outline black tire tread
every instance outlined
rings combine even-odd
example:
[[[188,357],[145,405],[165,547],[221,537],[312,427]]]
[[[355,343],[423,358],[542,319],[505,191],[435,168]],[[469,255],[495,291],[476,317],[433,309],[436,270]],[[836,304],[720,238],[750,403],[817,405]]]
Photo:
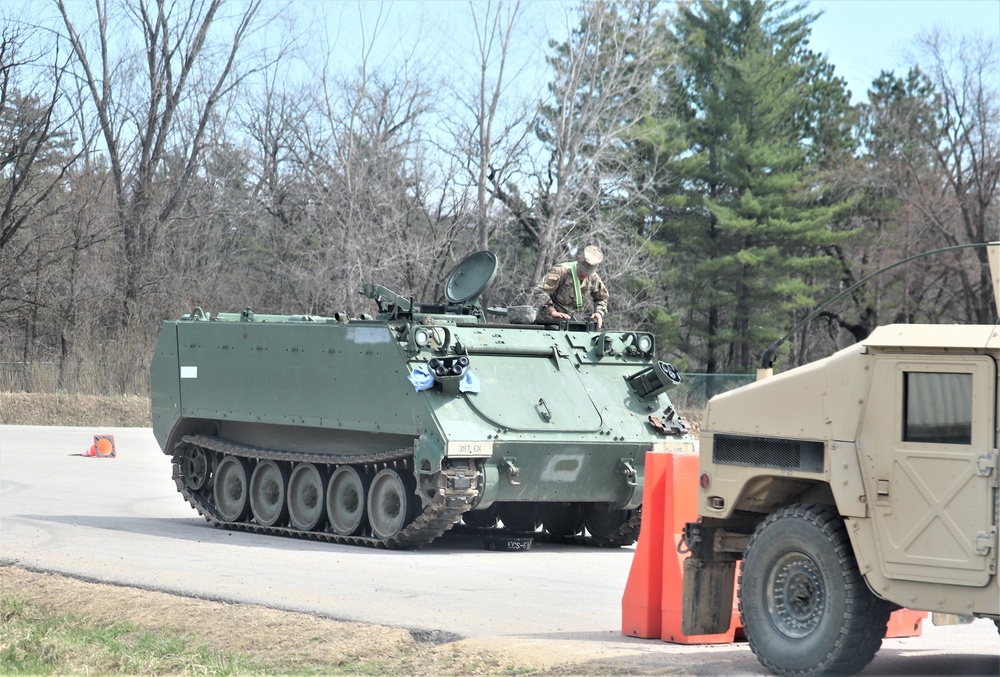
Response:
[[[830,674],[853,674],[864,668],[874,657],[881,645],[892,606],[874,595],[868,588],[857,566],[844,521],[834,506],[822,504],[796,504],[772,513],[760,523],[746,546],[743,561],[745,566],[748,555],[752,556],[759,535],[781,520],[803,520],[813,525],[834,548],[838,559],[836,570],[842,575],[844,584],[842,593],[845,597],[845,611],[839,638],[824,656],[817,656],[814,666],[803,670],[790,669],[775,662],[774,657],[762,655],[761,648],[754,638],[754,630],[747,625],[744,607],[744,565],[740,567],[739,588],[739,608],[746,635],[752,651],[766,668],[780,676],[800,676]]]

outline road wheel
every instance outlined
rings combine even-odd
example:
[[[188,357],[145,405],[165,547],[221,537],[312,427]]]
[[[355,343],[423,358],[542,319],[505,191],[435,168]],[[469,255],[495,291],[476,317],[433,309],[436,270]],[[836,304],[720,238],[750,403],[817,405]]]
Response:
[[[545,530],[549,533],[558,536],[568,536],[580,533],[583,528],[583,520],[582,507],[580,503],[556,502],[554,503],[544,503],[539,506],[539,517]]]
[[[412,475],[393,468],[387,468],[380,471],[373,477],[367,503],[369,520],[373,534],[380,539],[389,539],[400,531],[415,517],[418,499],[415,493],[415,481]]]
[[[463,522],[468,526],[474,528],[491,528],[496,526],[497,518],[497,508],[495,503],[484,510],[473,510],[463,513]]]
[[[250,504],[252,513],[256,522],[263,526],[272,526],[284,520],[287,516],[286,494],[289,472],[285,464],[269,460],[259,461],[253,472],[250,483]]]
[[[294,528],[306,531],[316,530],[321,524],[325,516],[324,490],[325,486],[325,480],[321,471],[314,465],[310,463],[299,463],[294,468],[289,479],[287,496],[288,511],[291,524]]]
[[[247,461],[241,457],[227,456],[222,459],[214,474],[213,492],[216,508],[224,522],[238,522],[243,520],[246,515],[249,503],[248,498],[248,485],[249,469]]]
[[[891,607],[870,592],[858,569],[843,520],[831,505],[794,505],[772,514],[757,527],[745,550],[740,578],[739,605],[743,625],[751,648],[763,665],[778,675],[853,674],[869,663],[882,643]]]
[[[359,473],[357,469],[350,466],[339,466],[331,476],[328,485],[326,501],[326,510],[331,529],[337,534],[343,536],[353,536],[358,534],[366,527],[365,513],[371,476]]]
[[[608,537],[617,531],[631,516],[631,511],[618,509],[607,503],[584,503],[583,508],[583,515],[584,525],[591,536],[598,539]]]
[[[504,527],[510,530],[522,532],[534,532],[540,523],[538,517],[538,504],[533,502],[513,502],[498,504],[498,516]]]

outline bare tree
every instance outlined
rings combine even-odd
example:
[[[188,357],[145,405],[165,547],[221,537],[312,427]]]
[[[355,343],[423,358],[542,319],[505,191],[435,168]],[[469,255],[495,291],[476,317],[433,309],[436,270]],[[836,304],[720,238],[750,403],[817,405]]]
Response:
[[[627,191],[623,190],[628,173],[623,163],[626,139],[650,109],[657,20],[652,3],[642,0],[617,3],[595,0],[582,7],[579,25],[565,44],[552,44],[554,53],[548,60],[554,72],[549,99],[542,107],[533,127],[548,151],[547,165],[535,172],[535,186],[527,198],[497,175],[492,177],[492,188],[535,244],[537,256],[532,277],[537,280],[559,255],[565,256],[589,240],[621,242],[620,234],[615,231],[616,222],[605,218],[607,207]]]
[[[42,65],[43,55],[27,51],[26,43],[36,39],[38,31],[10,21],[0,27],[0,251],[9,244],[28,218],[37,216],[36,211],[45,202],[75,158],[66,146],[61,120],[55,119],[63,65],[56,51],[52,65]]]
[[[938,94],[940,138],[934,156],[941,184],[939,195],[927,195],[914,205],[948,245],[993,241],[1000,237],[1000,206],[997,201],[1000,182],[1000,83],[996,80],[1000,66],[1000,46],[996,39],[979,36],[950,36],[936,30],[919,38],[926,62],[926,68]],[[982,248],[975,250],[976,266],[959,265],[954,268],[962,291],[951,301],[964,307],[967,321],[985,323],[993,321],[996,317],[991,290],[992,284],[986,250]],[[942,201],[947,208],[940,209]]]
[[[252,1],[230,18],[222,16],[223,0],[172,1],[168,0],[125,0],[113,4],[107,0],[94,0],[95,21],[91,30],[81,33],[64,0],[56,0],[76,62],[75,75],[83,82],[100,130],[115,192],[115,220],[121,235],[121,326],[128,327],[135,314],[164,224],[168,223],[182,203],[210,139],[206,138],[206,130],[221,101],[248,75],[237,68],[237,57],[258,22],[259,0]],[[120,51],[134,32],[141,35],[141,49],[135,53]],[[224,28],[229,31],[224,46],[211,39]],[[182,126],[183,117],[188,116],[192,124]]]
[[[849,227],[858,229],[856,238],[831,249],[840,262],[839,288],[852,287],[850,297],[822,312],[827,321],[827,350],[863,339],[878,325],[893,322],[991,322],[995,318],[986,249],[956,251],[893,268],[902,259],[935,249],[996,240],[1000,234],[1000,211],[996,197],[1000,170],[1000,101],[996,78],[998,54],[996,42],[970,36],[952,36],[937,31],[918,38],[919,53],[905,76],[884,72],[872,83],[867,102],[860,106],[862,154],[858,161],[843,168],[843,185],[862,198]],[[859,280],[885,267],[886,272],[855,288]]]
[[[0,342],[5,359],[15,358],[26,363],[24,369],[31,369],[29,363],[51,359],[52,336],[63,297],[60,292],[64,279],[66,245],[62,225],[64,215],[68,212],[64,189],[72,166],[78,158],[67,128],[72,113],[60,100],[60,88],[65,58],[45,38],[45,32],[17,18],[5,16],[0,31],[0,324],[4,334]],[[29,377],[24,382],[38,385],[37,378]]]
[[[328,44],[323,60],[323,36],[310,43],[308,64],[313,68],[311,80],[289,89],[280,78],[271,80],[255,106],[242,115],[260,160],[253,164],[255,198],[271,217],[257,234],[268,253],[271,276],[264,283],[270,303],[303,312],[330,314],[339,311],[355,314],[372,310],[371,302],[357,295],[364,283],[376,281],[401,291],[425,297],[434,293],[441,261],[449,261],[454,232],[460,225],[448,193],[427,169],[428,140],[425,129],[432,106],[431,90],[413,54],[392,62],[376,63],[373,54],[387,15],[377,12],[375,24],[367,26],[357,65],[342,73]]]
[[[464,170],[474,191],[472,207],[476,233],[476,249],[489,249],[492,234],[504,220],[493,209],[497,198],[491,191],[491,182],[510,177],[520,164],[527,145],[534,105],[527,99],[513,92],[512,84],[524,73],[524,66],[515,63],[512,51],[513,40],[517,37],[524,14],[520,0],[491,0],[485,4],[470,1],[469,8],[474,28],[472,52],[474,60],[462,59],[475,65],[475,70],[467,72],[467,79],[451,82],[450,86],[457,105],[466,114],[444,116],[444,122],[455,141],[454,155]],[[465,55],[465,49],[460,44],[457,50]]]

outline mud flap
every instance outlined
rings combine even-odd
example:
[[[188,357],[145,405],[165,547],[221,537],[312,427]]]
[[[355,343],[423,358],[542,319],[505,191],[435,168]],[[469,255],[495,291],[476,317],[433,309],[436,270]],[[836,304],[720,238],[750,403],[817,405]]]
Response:
[[[733,616],[734,581],[736,560],[704,560],[694,557],[689,557],[684,561],[682,603],[682,618],[681,631],[688,636],[720,634],[729,630]]]

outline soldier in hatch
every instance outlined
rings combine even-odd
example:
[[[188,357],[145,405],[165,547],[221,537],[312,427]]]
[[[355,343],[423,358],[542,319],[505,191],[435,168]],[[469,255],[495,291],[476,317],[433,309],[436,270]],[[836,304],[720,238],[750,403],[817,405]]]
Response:
[[[609,292],[596,271],[597,266],[603,261],[603,254],[597,246],[589,245],[580,252],[575,261],[561,263],[550,269],[539,286],[535,288],[533,304],[539,307],[536,323],[548,323],[570,319],[573,312],[582,313],[589,309],[589,316],[595,320],[598,328],[602,327],[604,318],[607,313]]]

